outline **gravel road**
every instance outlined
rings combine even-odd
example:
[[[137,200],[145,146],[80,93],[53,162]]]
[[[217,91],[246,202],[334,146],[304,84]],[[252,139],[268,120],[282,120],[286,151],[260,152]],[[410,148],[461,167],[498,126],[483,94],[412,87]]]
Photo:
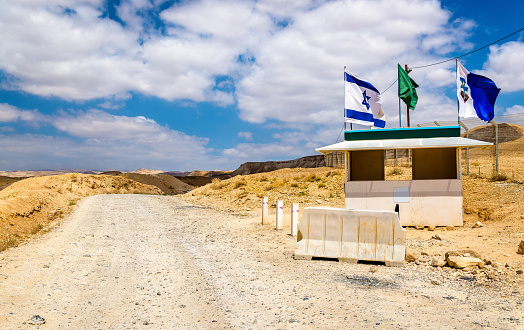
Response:
[[[412,264],[399,268],[365,264],[348,264],[327,260],[297,261],[292,259],[294,240],[286,231],[276,231],[270,226],[260,226],[258,217],[234,216],[190,204],[172,196],[122,195],[102,195],[85,198],[60,226],[48,234],[0,254],[0,329],[36,328],[45,329],[104,329],[269,328],[371,328],[384,329],[395,328],[472,329],[488,327],[511,329],[524,328],[523,294],[509,287],[478,283],[474,277],[448,268],[424,268]],[[39,315],[47,321],[38,327],[26,322],[34,315]]]

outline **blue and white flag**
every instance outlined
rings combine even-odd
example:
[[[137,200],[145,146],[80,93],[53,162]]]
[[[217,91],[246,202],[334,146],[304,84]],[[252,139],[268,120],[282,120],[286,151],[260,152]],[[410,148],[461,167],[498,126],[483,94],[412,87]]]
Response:
[[[460,62],[457,62],[457,95],[459,102],[459,117],[468,118],[479,118],[489,123],[494,117],[494,109],[495,101],[500,90],[491,79],[483,76],[471,73],[462,66]]]
[[[345,71],[345,122],[354,123],[362,125],[384,128],[386,123],[384,114],[381,105],[381,99],[380,92],[370,83],[353,74]]]

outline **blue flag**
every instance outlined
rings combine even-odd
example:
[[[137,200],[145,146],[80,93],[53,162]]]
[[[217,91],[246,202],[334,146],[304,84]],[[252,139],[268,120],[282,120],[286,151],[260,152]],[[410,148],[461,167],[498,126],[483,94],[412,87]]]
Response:
[[[346,71],[344,75],[345,77],[345,118],[346,122],[354,123],[362,125],[384,128],[386,123],[385,120],[385,116],[382,110],[380,92],[370,83],[357,76]]]
[[[494,117],[494,108],[495,102],[500,90],[492,80],[483,76],[471,73],[464,68],[459,62],[457,66],[457,96],[459,100],[459,116],[465,118],[479,118],[487,122],[491,121]]]

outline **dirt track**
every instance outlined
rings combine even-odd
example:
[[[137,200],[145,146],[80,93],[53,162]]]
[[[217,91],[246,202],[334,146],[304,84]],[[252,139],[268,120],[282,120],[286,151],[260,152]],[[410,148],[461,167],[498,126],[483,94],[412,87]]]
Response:
[[[72,215],[51,233],[0,254],[0,329],[30,328],[35,326],[23,323],[36,313],[47,320],[41,329],[55,329],[63,327],[74,329],[98,328],[105,329],[150,328],[155,329],[188,328],[432,328],[473,328],[490,327],[511,329],[524,328],[523,293],[495,280],[492,284],[477,283],[475,277],[445,268],[426,268],[410,264],[403,268],[390,268],[379,265],[338,263],[333,261],[296,261],[292,259],[294,239],[287,234],[288,230],[277,232],[270,226],[260,226],[258,218],[232,216],[189,204],[176,197],[133,195],[102,195],[85,198]]]

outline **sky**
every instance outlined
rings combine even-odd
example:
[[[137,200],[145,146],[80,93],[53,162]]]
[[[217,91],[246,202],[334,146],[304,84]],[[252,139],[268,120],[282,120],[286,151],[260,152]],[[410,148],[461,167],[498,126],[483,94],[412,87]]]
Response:
[[[314,149],[340,141],[344,118],[344,68],[371,82],[381,91],[387,128],[399,127],[399,109],[396,84],[386,90],[397,78],[397,63],[411,67],[423,66],[465,54],[523,28],[524,0],[508,0],[501,2],[470,0],[459,1],[409,0],[307,0],[295,1],[273,0],[205,0],[189,1],[155,0],[0,0],[0,171],[57,169],[128,170],[143,168],[167,171],[231,170],[248,161],[286,160],[317,154]],[[491,78],[501,90],[496,103],[496,115],[524,113],[524,31],[459,60],[470,71]],[[413,70],[410,75],[418,84],[419,103],[411,115],[411,126],[436,121],[452,121],[457,119],[455,60],[442,64]]]

